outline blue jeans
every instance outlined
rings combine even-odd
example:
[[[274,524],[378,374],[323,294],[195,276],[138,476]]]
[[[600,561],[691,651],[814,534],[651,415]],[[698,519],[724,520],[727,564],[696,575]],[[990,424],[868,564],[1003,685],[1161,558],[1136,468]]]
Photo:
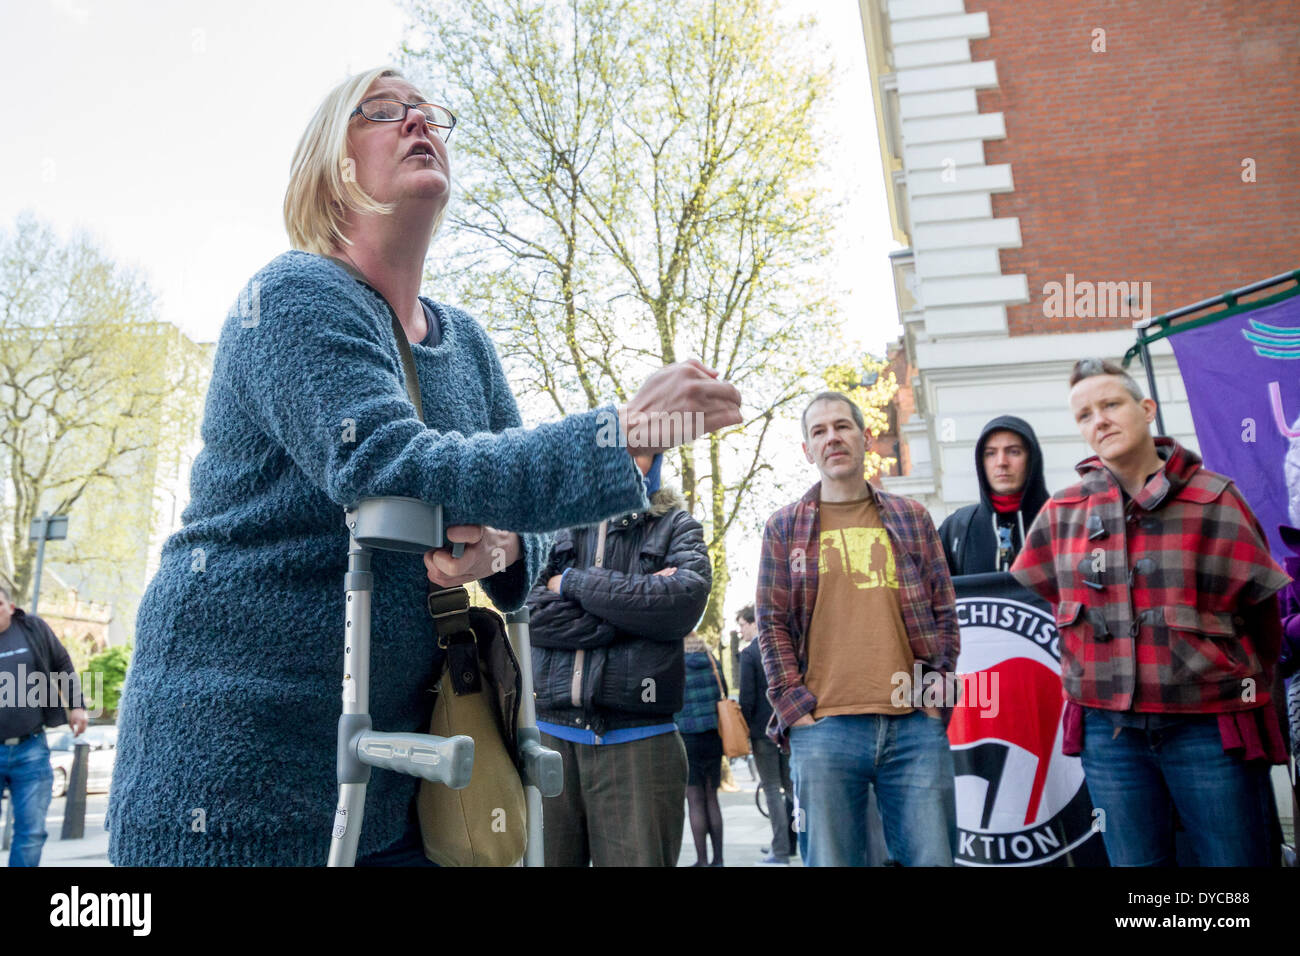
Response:
[[[868,804],[869,790],[874,786],[884,827],[885,839],[893,859],[907,866],[952,866],[957,845],[953,761],[942,722],[916,711],[908,715],[847,715],[826,717],[809,726],[790,729],[791,767],[797,803],[795,826],[801,856],[807,866],[867,866],[871,852]]]
[[[1085,708],[1082,765],[1093,806],[1106,814],[1099,822],[1110,863],[1115,866],[1170,866],[1175,864],[1173,808],[1182,821],[1197,866],[1267,866],[1271,864],[1268,767],[1260,760],[1251,765],[1224,752],[1217,717],[1196,715],[1158,732],[1125,727],[1116,737],[1113,723],[1105,716]]]
[[[7,788],[13,804],[14,824],[9,861],[9,867],[38,867],[47,834],[44,821],[52,799],[53,774],[48,747],[43,733],[38,733],[18,744],[7,746],[0,743],[0,793]]]

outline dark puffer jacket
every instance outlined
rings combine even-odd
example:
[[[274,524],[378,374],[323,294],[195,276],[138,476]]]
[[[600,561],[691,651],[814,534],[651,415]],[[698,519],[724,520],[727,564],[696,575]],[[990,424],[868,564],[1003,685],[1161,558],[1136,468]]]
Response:
[[[603,567],[594,567],[598,525],[558,532],[549,561],[530,594],[532,656],[538,719],[548,722],[591,729],[598,735],[617,729],[670,721],[682,704],[685,677],[682,640],[700,620],[712,585],[711,567],[701,525],[685,509],[685,501],[675,489],[662,488],[650,496],[650,510],[608,520]],[[561,596],[547,589],[547,580],[568,568]],[[654,576],[667,566],[677,568],[673,575]]]

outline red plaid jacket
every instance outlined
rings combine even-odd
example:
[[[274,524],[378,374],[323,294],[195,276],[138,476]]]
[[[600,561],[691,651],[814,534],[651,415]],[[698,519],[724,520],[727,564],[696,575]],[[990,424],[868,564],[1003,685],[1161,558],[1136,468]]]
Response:
[[[798,501],[780,509],[769,518],[764,533],[756,603],[759,642],[773,713],[766,732],[784,750],[789,726],[816,708],[816,699],[802,679],[807,665],[807,639],[818,588],[820,481]],[[898,575],[901,612],[913,655],[926,673],[932,669],[943,675],[953,669],[961,646],[954,592],[940,540],[929,513],[917,502],[869,487],[893,550]]]
[[[1167,465],[1125,506],[1118,481],[1094,456],[1076,467],[1083,481],[1055,494],[1038,516],[1010,573],[1056,607],[1056,625],[1060,633],[1062,678],[1066,696],[1082,705],[1110,710],[1164,713],[1223,713],[1247,710],[1265,704],[1280,643],[1275,593],[1290,580],[1272,558],[1260,524],[1230,479],[1200,467],[1200,457],[1170,439],[1158,438],[1157,449]]]

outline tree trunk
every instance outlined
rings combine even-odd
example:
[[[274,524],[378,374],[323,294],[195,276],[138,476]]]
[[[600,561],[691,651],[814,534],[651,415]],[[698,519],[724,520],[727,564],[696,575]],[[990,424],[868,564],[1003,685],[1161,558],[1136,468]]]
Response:
[[[703,617],[697,630],[709,641],[720,647],[725,599],[729,580],[728,553],[725,535],[718,533],[726,524],[726,498],[721,465],[721,439],[715,434],[708,437],[711,474],[710,479],[710,515],[713,538],[709,546],[713,576],[712,587]]]

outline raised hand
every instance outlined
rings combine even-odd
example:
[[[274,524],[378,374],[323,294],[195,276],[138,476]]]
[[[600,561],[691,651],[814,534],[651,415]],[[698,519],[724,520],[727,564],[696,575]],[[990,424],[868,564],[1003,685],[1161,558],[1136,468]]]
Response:
[[[626,436],[628,451],[634,454],[654,454],[694,440],[704,435],[742,422],[740,392],[730,383],[717,377],[719,373],[693,358],[663,368],[651,375],[628,403],[618,409],[621,433]]]

